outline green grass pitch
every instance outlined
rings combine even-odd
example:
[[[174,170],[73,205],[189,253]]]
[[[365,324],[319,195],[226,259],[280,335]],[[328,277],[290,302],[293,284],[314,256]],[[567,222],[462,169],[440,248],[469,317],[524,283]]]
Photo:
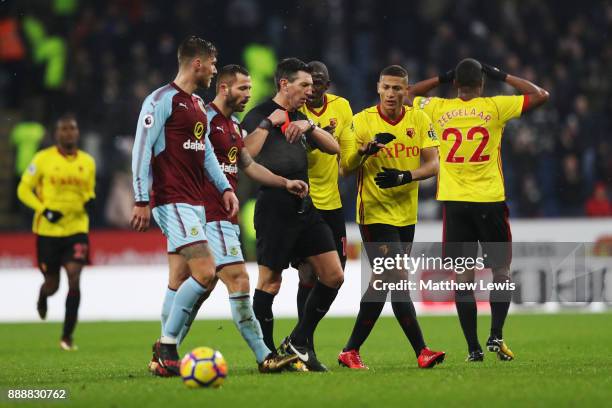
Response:
[[[433,316],[420,318],[427,343],[433,348],[445,350],[448,354],[445,363],[430,370],[418,369],[411,348],[394,319],[388,317],[380,320],[362,350],[362,356],[371,369],[362,373],[338,367],[336,357],[352,328],[353,318],[327,318],[320,324],[315,341],[320,359],[331,368],[331,373],[286,373],[274,375],[258,375],[253,357],[231,322],[224,320],[197,320],[180,352],[185,353],[195,346],[206,345],[220,350],[228,362],[229,376],[221,389],[187,389],[178,378],[154,378],[146,370],[151,344],[159,332],[159,322],[108,322],[80,323],[75,338],[80,348],[78,352],[61,352],[57,346],[61,325],[57,323],[31,324],[0,324],[1,352],[0,386],[3,394],[0,398],[0,406],[155,407],[260,407],[271,408],[285,406],[353,408],[362,407],[481,406],[550,406],[559,407],[610,406],[612,399],[612,313],[600,314],[510,315],[504,335],[517,357],[514,362],[500,362],[489,352],[482,364],[465,364],[466,346],[455,316]],[[68,400],[64,402],[9,402],[6,397],[6,389],[43,389],[61,388],[69,390]],[[293,320],[276,321],[275,333],[277,342],[291,329]],[[480,342],[486,341],[490,317],[484,316],[479,319]]]

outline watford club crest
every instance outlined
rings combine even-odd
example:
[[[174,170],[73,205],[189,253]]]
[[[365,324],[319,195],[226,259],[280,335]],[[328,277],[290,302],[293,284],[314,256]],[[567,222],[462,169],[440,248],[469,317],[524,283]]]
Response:
[[[415,132],[414,128],[408,128],[406,131],[406,135],[411,138],[413,138],[413,137],[415,133]]]

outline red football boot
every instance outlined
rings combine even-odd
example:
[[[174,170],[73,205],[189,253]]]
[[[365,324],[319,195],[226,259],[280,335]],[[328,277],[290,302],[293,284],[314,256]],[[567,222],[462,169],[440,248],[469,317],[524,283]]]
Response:
[[[180,359],[177,351],[176,344],[163,344],[158,341],[153,345],[154,354],[157,358],[157,366],[151,367],[151,363],[149,366],[152,370],[153,375],[164,377],[180,376]]]
[[[351,350],[341,352],[338,357],[338,364],[342,365],[351,369],[363,369],[367,370],[368,368],[363,362],[360,355],[358,350],[353,349]]]
[[[428,347],[424,347],[421,351],[419,356],[417,360],[420,368],[432,368],[437,364],[441,364],[444,360],[445,356],[445,352],[437,351],[431,351]]]

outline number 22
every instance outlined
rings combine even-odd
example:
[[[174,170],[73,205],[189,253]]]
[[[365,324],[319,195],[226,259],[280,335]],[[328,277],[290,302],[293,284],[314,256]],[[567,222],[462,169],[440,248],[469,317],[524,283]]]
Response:
[[[484,162],[490,160],[490,155],[484,155],[482,154],[489,140],[489,134],[486,128],[482,127],[475,127],[468,130],[466,138],[469,141],[474,140],[474,135],[478,133],[482,134],[482,140],[470,158],[468,162]],[[450,135],[454,135],[454,143],[446,159],[447,162],[452,163],[464,163],[465,158],[460,156],[455,155],[462,142],[463,136],[460,130],[456,128],[448,128],[443,131],[442,138],[444,140],[448,140]]]

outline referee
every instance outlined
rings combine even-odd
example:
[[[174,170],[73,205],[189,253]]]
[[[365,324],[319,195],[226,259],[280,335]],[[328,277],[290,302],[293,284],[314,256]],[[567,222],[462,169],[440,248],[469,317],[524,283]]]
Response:
[[[253,300],[255,314],[261,325],[265,343],[274,351],[272,305],[274,297],[279,291],[282,272],[294,258],[305,259],[312,267],[318,279],[304,307],[304,315],[281,348],[290,353],[295,353],[310,371],[327,371],[326,367],[319,362],[309,341],[317,325],[326,313],[334,300],[343,281],[343,271],[330,228],[315,209],[309,197],[301,199],[283,189],[261,187],[257,200],[254,220],[256,231],[259,277]],[[289,179],[308,181],[307,151],[317,149],[332,155],[339,154],[340,148],[333,136],[319,127],[298,110],[307,100],[312,93],[313,82],[310,67],[297,58],[288,58],[278,64],[275,76],[277,92],[273,98],[253,108],[244,118],[243,127],[250,133],[245,139],[245,144],[251,155],[261,164],[276,174]]]

